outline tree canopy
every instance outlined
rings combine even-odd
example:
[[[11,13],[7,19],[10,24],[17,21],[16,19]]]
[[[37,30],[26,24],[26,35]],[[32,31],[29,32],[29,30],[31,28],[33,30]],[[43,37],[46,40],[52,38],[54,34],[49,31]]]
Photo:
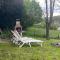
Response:
[[[24,6],[23,4],[24,8],[24,12],[23,23],[24,25],[22,26],[27,27],[32,25],[32,24],[40,22],[42,19],[42,10],[39,4],[39,3],[34,0],[24,0]]]
[[[6,27],[11,28],[15,25],[15,23],[16,19],[20,18],[21,20],[22,16],[22,9],[23,11],[22,2],[23,4],[22,0],[0,0],[0,27],[3,28],[8,28]]]
[[[40,3],[38,3],[34,0],[1,0],[3,1],[0,0],[0,27],[5,27],[3,28],[9,27],[7,28],[12,28],[15,24],[16,19],[20,19],[21,23],[23,27],[24,28],[28,27],[34,24],[35,23],[37,23],[41,21],[42,19],[42,10],[39,4]]]

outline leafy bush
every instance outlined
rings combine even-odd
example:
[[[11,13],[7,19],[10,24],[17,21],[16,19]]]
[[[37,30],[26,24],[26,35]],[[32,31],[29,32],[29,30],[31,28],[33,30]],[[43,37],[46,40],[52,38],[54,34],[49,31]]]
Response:
[[[28,36],[35,37],[45,37],[45,29],[40,29],[42,28],[38,29],[33,27],[29,28],[28,28],[26,32],[23,33],[24,36]]]
[[[46,27],[46,23],[43,21],[37,24],[33,24],[35,25],[32,27],[39,28],[45,28]]]
[[[0,36],[0,37],[4,39],[8,38],[12,38],[10,37],[12,36],[10,31],[6,30],[2,32]]]
[[[50,29],[55,30],[57,29],[57,25],[53,24],[54,25],[51,25]]]
[[[38,37],[42,38],[40,37],[46,38],[46,32],[45,28],[41,28],[34,26],[32,27],[30,27],[26,30],[27,31],[22,34],[25,36],[33,37],[40,38]],[[60,38],[60,32],[54,29],[50,29],[52,30],[49,30],[49,36],[50,38],[54,38],[55,39]]]
[[[3,8],[0,8],[0,28],[5,28],[9,27],[10,28],[14,26],[15,24],[16,19],[19,18],[21,19],[22,17],[22,13],[23,9],[22,4],[23,6],[22,1],[23,0],[9,0],[7,1],[8,0],[3,0],[4,3],[1,4],[2,0],[0,2],[0,3]],[[17,1],[19,2],[17,3],[16,1]],[[4,7],[5,7],[5,8],[4,9]]]

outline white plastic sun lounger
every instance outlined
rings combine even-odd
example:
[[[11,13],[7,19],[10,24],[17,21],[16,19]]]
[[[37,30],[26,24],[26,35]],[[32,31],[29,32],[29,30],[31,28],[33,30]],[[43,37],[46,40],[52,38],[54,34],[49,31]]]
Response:
[[[11,31],[13,34],[15,38],[14,37],[14,42],[15,40],[18,44],[18,41],[21,41],[23,43],[18,47],[22,47],[24,44],[28,44],[31,48],[31,43],[35,43],[33,42],[40,43],[41,44],[41,48],[42,46],[43,41],[30,38],[26,37],[21,37],[17,31],[13,32],[15,31]]]

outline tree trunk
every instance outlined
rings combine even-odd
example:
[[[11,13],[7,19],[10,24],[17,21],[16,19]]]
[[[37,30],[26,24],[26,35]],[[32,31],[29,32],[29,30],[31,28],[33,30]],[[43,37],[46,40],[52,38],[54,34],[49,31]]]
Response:
[[[49,23],[50,27],[53,19],[53,15],[54,9],[55,0],[50,0],[50,21]]]
[[[45,0],[46,6],[46,38],[49,39],[49,26],[48,15],[48,7],[47,0]]]

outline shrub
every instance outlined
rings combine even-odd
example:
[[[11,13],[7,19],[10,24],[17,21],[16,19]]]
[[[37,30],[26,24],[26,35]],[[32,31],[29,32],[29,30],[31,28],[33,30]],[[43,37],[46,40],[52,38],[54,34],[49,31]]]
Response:
[[[37,28],[45,28],[46,26],[45,22],[40,22],[42,23],[35,24],[34,27]]]
[[[28,36],[35,37],[45,37],[45,29],[40,29],[42,28],[36,29],[38,28],[30,27],[32,28],[28,28],[26,32],[23,33],[24,36]]]
[[[55,30],[57,29],[57,25],[53,24],[54,25],[51,25],[50,29]]]
[[[10,37],[12,36],[10,31],[6,30],[2,32],[0,36],[2,39],[12,38]]]

